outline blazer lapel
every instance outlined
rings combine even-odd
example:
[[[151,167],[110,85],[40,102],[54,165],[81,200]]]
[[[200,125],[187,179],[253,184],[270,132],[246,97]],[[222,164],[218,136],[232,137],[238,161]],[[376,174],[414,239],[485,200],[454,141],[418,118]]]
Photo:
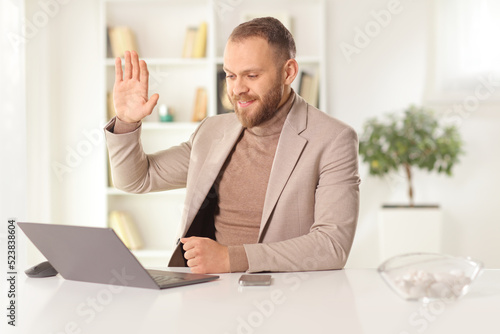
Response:
[[[204,201],[209,191],[213,185],[222,167],[244,128],[239,123],[236,119],[235,125],[225,130],[222,136],[213,141],[207,154],[202,164],[195,167],[197,170],[195,174],[196,178],[188,189],[186,196],[189,200],[185,209],[188,209],[185,221],[183,235],[186,233]]]
[[[263,232],[268,224],[270,216],[306,144],[308,140],[299,135],[307,127],[307,103],[297,94],[296,99],[283,126],[275,156],[267,188],[259,234],[259,243],[263,236]]]

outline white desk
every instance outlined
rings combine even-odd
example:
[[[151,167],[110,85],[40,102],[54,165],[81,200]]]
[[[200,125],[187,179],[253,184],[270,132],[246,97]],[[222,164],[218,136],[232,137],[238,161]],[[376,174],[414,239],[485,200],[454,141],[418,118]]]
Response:
[[[42,279],[28,279],[23,272],[18,279],[18,327],[14,330],[9,326],[7,333],[57,334],[62,333],[222,333],[332,333],[349,334],[364,333],[397,334],[430,333],[500,333],[500,270],[486,270],[463,299],[450,305],[441,302],[430,305],[427,309],[417,302],[408,302],[401,299],[389,289],[374,270],[349,270],[297,273],[273,273],[273,284],[269,287],[238,287],[239,274],[223,274],[218,281],[164,290],[152,290],[136,288],[125,288],[63,280],[60,276]],[[6,317],[2,316],[2,327],[6,325]]]

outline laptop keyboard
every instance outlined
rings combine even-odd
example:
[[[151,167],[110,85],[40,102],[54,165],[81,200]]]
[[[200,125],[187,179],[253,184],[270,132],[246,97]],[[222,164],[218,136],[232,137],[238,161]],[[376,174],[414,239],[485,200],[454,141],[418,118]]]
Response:
[[[173,284],[185,281],[185,279],[181,277],[174,277],[162,275],[152,275],[152,277],[155,281],[160,287],[167,286],[170,284]]]

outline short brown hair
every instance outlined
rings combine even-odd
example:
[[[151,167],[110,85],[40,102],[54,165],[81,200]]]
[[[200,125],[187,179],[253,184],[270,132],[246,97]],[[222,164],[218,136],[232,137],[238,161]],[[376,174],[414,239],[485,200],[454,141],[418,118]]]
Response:
[[[243,23],[237,26],[230,35],[228,40],[237,42],[252,37],[260,37],[266,40],[270,45],[274,46],[278,58],[284,62],[289,59],[295,58],[296,52],[296,48],[293,36],[290,32],[278,19],[271,17],[261,17]]]

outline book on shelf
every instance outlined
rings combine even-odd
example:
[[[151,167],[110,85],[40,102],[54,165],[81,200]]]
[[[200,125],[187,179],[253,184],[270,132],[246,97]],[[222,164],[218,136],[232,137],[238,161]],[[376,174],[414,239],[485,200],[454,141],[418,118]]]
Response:
[[[111,49],[113,57],[119,57],[123,58],[126,51],[135,51],[139,54],[138,50],[135,35],[131,28],[124,26],[115,26],[108,28],[108,36]]]
[[[193,57],[196,58],[202,58],[206,56],[207,33],[207,22],[203,22],[199,25],[198,30],[196,36],[193,53]]]
[[[227,113],[235,111],[234,110],[232,103],[231,103],[227,93],[226,74],[223,70],[219,70],[217,74],[217,114],[222,114]]]
[[[132,218],[128,213],[121,211],[114,210],[109,213],[109,227],[113,229],[118,236],[129,249],[133,250],[137,250],[143,248],[143,241],[139,233],[136,225]]]
[[[301,74],[299,86],[299,95],[305,99],[308,103],[318,108],[319,94],[319,80],[317,74],[312,75],[312,74],[302,71]]]
[[[204,58],[206,55],[207,33],[207,22],[203,22],[197,27],[187,27],[186,32],[184,43],[183,52],[182,56],[185,58]]]
[[[196,91],[194,107],[192,118],[193,123],[194,122],[198,122],[202,120],[206,117],[207,113],[207,93],[205,88],[199,87]]]
[[[196,36],[198,28],[196,27],[187,27],[186,32],[183,51],[183,58],[191,58],[193,54],[194,46],[196,38]]]

